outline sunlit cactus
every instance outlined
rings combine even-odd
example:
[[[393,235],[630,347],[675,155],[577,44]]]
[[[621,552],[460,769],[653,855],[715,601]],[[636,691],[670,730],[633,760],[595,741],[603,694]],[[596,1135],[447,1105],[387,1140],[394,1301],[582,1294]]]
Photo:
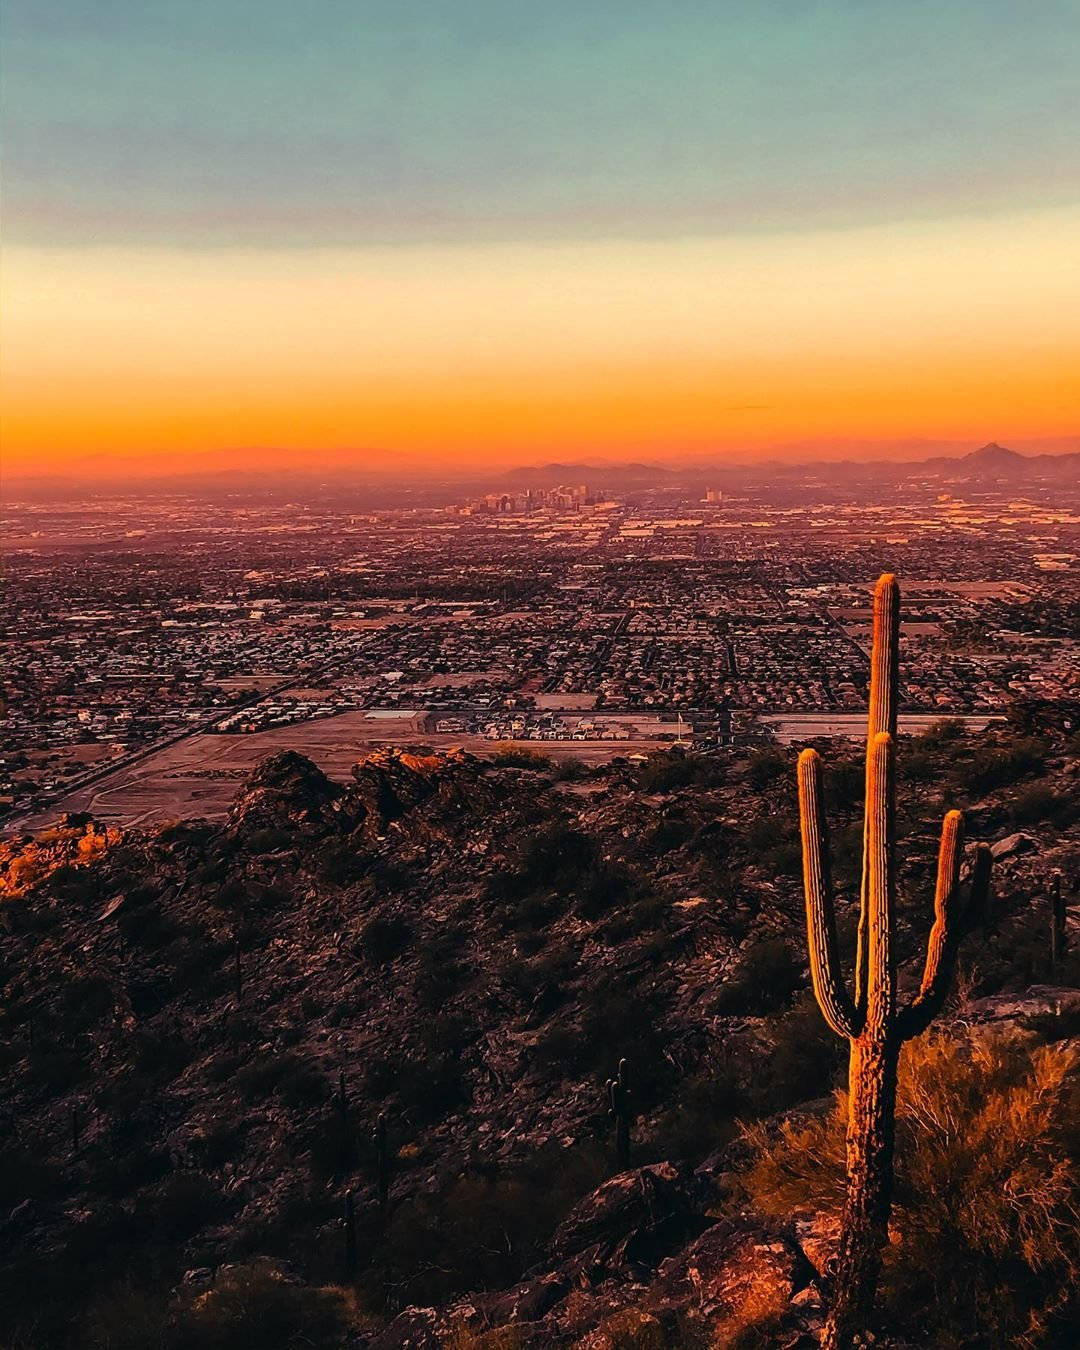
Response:
[[[863,862],[853,997],[845,992],[837,957],[837,940],[820,756],[809,748],[799,758],[798,778],[809,955],[815,995],[827,1024],[850,1043],[847,1145],[847,1197],[834,1276],[833,1301],[821,1343],[830,1350],[846,1350],[868,1331],[891,1205],[897,1068],[902,1042],[924,1031],[943,1005],[953,973],[960,937],[981,909],[988,888],[991,856],[985,844],[975,851],[968,903],[961,911],[960,899],[964,820],[959,810],[946,813],[942,828],[932,926],[920,990],[905,1008],[898,1007],[894,932],[896,807],[895,802],[895,746],[898,693],[899,591],[895,576],[883,575],[875,590],[865,797]]]

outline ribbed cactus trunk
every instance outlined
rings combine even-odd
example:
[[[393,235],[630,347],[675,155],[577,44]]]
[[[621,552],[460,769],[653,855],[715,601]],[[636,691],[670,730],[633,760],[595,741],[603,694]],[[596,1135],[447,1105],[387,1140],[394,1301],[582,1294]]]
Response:
[[[826,823],[822,798],[820,757],[811,749],[801,754],[798,772],[808,939],[812,977],[819,1006],[831,1029],[849,1040],[849,1110],[846,1149],[848,1185],[839,1249],[834,1268],[832,1304],[821,1343],[830,1350],[849,1350],[869,1328],[891,1208],[897,1073],[902,1041],[924,1031],[945,1000],[962,927],[957,908],[963,844],[963,824],[960,812],[950,810],[943,823],[935,898],[935,915],[920,992],[906,1009],[897,1009],[895,955],[892,949],[895,895],[895,744],[898,691],[899,590],[894,576],[881,577],[875,592],[866,777],[863,861],[853,1000],[848,998],[840,976]],[[976,854],[968,916],[979,911],[989,878],[990,851],[983,847]]]
[[[851,1038],[849,1058],[849,1118],[846,1150],[849,1185],[841,1244],[836,1264],[833,1320],[858,1328],[869,1324],[890,1211],[895,1127],[895,1098],[900,1041],[894,1034],[895,968],[891,955],[894,894],[894,775],[892,738],[886,731],[875,736],[868,753],[865,868],[867,941],[863,969],[867,983],[865,1020],[860,1034]]]

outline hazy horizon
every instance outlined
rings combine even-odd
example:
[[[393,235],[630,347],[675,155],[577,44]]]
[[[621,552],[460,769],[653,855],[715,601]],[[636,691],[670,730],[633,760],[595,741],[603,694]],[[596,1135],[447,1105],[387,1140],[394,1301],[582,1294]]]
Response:
[[[663,460],[920,456],[924,445],[1041,447],[1080,436],[1080,320],[1078,92],[1070,58],[1080,34],[1080,12],[1071,4],[1044,5],[1037,25],[1008,4],[794,5],[553,5],[528,13],[477,0],[441,14],[414,4],[193,4],[13,0],[5,19],[4,442],[7,477],[92,473],[154,476],[258,457],[265,467],[304,468],[366,455],[370,472],[483,472],[550,461]]]

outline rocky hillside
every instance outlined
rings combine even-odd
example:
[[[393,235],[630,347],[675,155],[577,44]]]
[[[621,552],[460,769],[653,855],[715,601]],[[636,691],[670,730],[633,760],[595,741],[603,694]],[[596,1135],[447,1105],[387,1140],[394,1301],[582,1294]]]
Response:
[[[7,840],[0,851],[2,1018],[0,1258],[13,1347],[247,1345],[639,1345],[812,1343],[826,1260],[789,1217],[768,1216],[737,1181],[748,1161],[745,1124],[825,1109],[843,1054],[807,997],[792,756],[769,749],[706,759],[675,753],[590,771],[398,752],[371,756],[343,786],[293,752],[263,762],[220,827],[184,822],[149,837],[71,820],[44,838]],[[937,728],[901,748],[904,979],[914,983],[928,925],[936,827],[944,804],[967,806],[971,837],[993,840],[997,857],[992,915],[964,951],[961,997],[987,1021],[1008,1019],[1057,1044],[1075,1030],[1076,958],[1050,963],[1048,897],[1055,871],[1069,891],[1080,872],[1080,781],[1075,741],[1008,730],[971,739]],[[828,750],[844,918],[851,929],[861,827],[862,762]],[[634,1102],[630,1170],[616,1164],[604,1084],[626,1057]],[[385,1204],[375,1135],[383,1118]]]

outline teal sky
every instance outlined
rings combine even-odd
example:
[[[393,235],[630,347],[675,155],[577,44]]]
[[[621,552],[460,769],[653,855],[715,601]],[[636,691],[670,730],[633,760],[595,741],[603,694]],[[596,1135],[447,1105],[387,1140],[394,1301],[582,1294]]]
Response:
[[[4,29],[5,238],[15,244],[303,245],[710,234],[1007,212],[1080,198],[1080,0],[744,0],[544,0],[352,0],[5,0]]]

